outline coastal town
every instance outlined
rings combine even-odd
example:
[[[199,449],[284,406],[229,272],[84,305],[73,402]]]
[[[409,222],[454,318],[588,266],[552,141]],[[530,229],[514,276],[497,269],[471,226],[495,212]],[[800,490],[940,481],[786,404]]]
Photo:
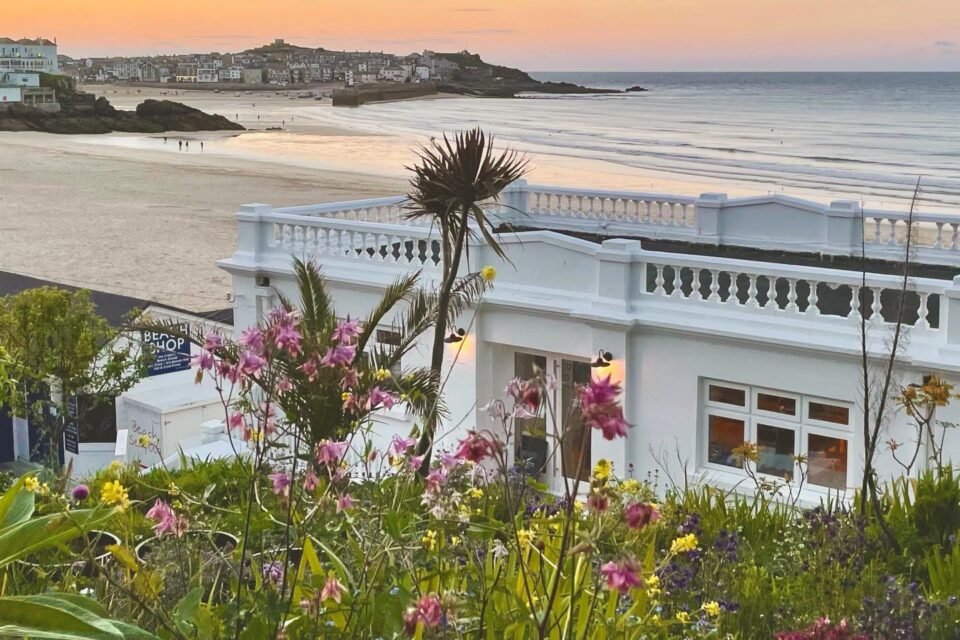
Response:
[[[494,25],[489,7],[471,6],[426,37],[357,40],[364,47],[390,43],[420,52],[334,50],[270,26],[232,40],[158,34],[135,44],[100,35],[75,46],[64,38],[0,36],[0,493],[0,636],[73,640],[337,640],[341,638],[515,640],[957,640],[960,619],[960,162],[952,152],[960,127],[952,117],[960,82],[940,74],[532,72],[508,66],[539,59],[506,56],[512,28]],[[604,48],[595,41],[563,47],[614,64],[634,43]],[[600,0],[596,4],[637,26],[646,15]],[[228,40],[238,52],[184,53]]]

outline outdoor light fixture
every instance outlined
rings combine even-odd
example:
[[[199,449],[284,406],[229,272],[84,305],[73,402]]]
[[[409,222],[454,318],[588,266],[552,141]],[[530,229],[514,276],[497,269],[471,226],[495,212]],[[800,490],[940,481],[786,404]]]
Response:
[[[465,330],[461,328],[457,328],[456,330],[451,330],[450,334],[444,339],[444,343],[451,344],[457,343],[462,341],[465,335]]]
[[[597,358],[589,365],[593,368],[604,368],[609,367],[611,362],[613,359],[613,355],[609,352],[600,349],[598,352]]]

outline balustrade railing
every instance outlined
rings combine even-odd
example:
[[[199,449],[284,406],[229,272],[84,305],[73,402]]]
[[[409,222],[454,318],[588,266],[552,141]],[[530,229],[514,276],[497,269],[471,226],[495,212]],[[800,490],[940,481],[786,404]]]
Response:
[[[552,216],[576,220],[586,220],[674,227],[694,227],[696,223],[696,197],[640,193],[628,193],[609,191],[568,189],[542,186],[527,185],[525,198],[521,198],[526,213],[532,216]]]
[[[858,272],[736,260],[694,257],[682,254],[649,254],[641,286],[641,295],[715,306],[719,308],[743,310],[809,319],[830,318],[858,321],[864,318],[873,322],[893,324],[901,317],[904,325],[924,329],[939,329],[943,292],[951,284],[947,281],[916,278],[909,279],[906,293],[901,296],[902,280],[896,276],[867,274],[865,278]]]

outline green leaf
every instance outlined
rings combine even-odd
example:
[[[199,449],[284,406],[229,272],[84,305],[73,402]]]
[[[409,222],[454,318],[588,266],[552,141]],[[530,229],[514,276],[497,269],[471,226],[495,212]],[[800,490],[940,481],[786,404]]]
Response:
[[[37,551],[63,543],[93,529],[98,525],[110,519],[117,513],[116,509],[97,508],[93,509],[72,511],[67,514],[58,513],[28,520],[0,529],[0,567]]]
[[[33,514],[35,506],[35,497],[33,493],[23,489],[26,478],[34,474],[27,474],[19,478],[0,498],[0,529],[28,520]]]
[[[0,637],[56,639],[61,640],[124,640],[128,638],[139,640],[155,640],[155,636],[129,625],[115,623],[98,615],[86,607],[61,598],[45,596],[17,596],[0,598]]]

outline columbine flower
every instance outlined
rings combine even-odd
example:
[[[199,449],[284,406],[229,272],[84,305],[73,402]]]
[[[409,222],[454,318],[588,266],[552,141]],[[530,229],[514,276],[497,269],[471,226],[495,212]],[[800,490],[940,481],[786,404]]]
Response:
[[[698,549],[698,541],[697,537],[694,533],[690,533],[684,536],[676,538],[671,544],[670,553],[673,555]]]
[[[649,524],[655,522],[659,519],[659,512],[653,505],[642,503],[630,503],[624,509],[624,518],[628,527],[632,529],[641,529],[645,527]]]
[[[391,410],[398,400],[393,395],[388,392],[382,390],[378,387],[374,387],[370,392],[367,404],[367,410],[373,410],[382,405],[386,409]]]
[[[279,473],[270,474],[268,477],[272,482],[273,492],[278,495],[287,496],[289,495],[289,488],[291,484],[291,479],[288,473],[277,472]]]
[[[591,513],[604,513],[609,507],[609,497],[603,491],[590,491],[587,502],[590,509]]]
[[[157,522],[154,529],[156,535],[160,536],[166,533],[173,533],[179,538],[186,532],[188,524],[187,518],[182,515],[177,517],[172,507],[162,500],[157,499],[151,509],[146,513],[146,517]]]
[[[302,335],[297,328],[294,319],[286,323],[277,326],[274,338],[274,341],[277,348],[286,350],[290,355],[296,357],[299,353],[302,340]]]
[[[320,364],[325,367],[333,367],[343,365],[350,365],[355,359],[357,349],[355,345],[340,345],[328,348],[324,355],[320,360]]]
[[[234,428],[240,428],[245,426],[244,414],[237,412],[233,412],[228,417],[228,426],[233,429]]]
[[[494,454],[496,450],[495,444],[488,439],[474,431],[468,431],[468,437],[460,441],[458,449],[454,454],[456,458],[477,463]]]
[[[488,282],[492,282],[496,277],[497,273],[494,267],[489,265],[485,265],[480,271],[482,278]]]
[[[532,531],[528,529],[517,529],[516,535],[520,548],[525,548],[532,544],[534,537],[534,535]]]
[[[634,561],[630,560],[624,560],[619,564],[615,562],[611,561],[601,566],[600,573],[606,578],[607,588],[610,590],[617,590],[623,593],[629,592],[629,590],[642,584],[639,575],[639,569]]]
[[[311,358],[297,368],[307,377],[308,381],[313,381],[317,378],[318,372],[318,364],[315,358]]]
[[[211,353],[222,346],[223,346],[223,338],[218,334],[212,333],[206,335],[204,344],[202,348],[206,351]]]
[[[425,479],[425,488],[427,492],[435,492],[446,483],[447,477],[446,473],[441,469],[432,469]]]
[[[721,611],[720,605],[715,601],[711,601],[703,604],[701,608],[702,610],[712,617],[716,617],[720,615]]]
[[[510,554],[508,549],[501,540],[496,540],[492,547],[491,552],[494,558],[498,560],[503,558]]]
[[[395,435],[392,439],[387,451],[388,456],[394,457],[404,455],[416,444],[416,440],[413,438],[402,438]]]
[[[260,370],[266,363],[264,359],[250,351],[247,351],[242,354],[240,361],[238,365],[243,374],[252,376]]]
[[[319,444],[317,452],[317,460],[318,464],[333,467],[339,465],[345,453],[349,446],[349,442],[334,442],[327,440],[322,440]]]
[[[593,476],[598,480],[605,480],[611,477],[613,469],[612,463],[606,459],[600,459],[594,467],[593,470]]]
[[[89,489],[85,484],[80,484],[73,488],[71,494],[72,498],[77,502],[81,502],[85,500],[89,497]]]
[[[433,628],[439,625],[443,618],[443,610],[439,597],[435,594],[430,594],[423,597],[417,602],[415,606],[409,608],[403,615],[405,631],[411,637],[415,635],[417,631],[418,624],[422,623],[425,628]]]
[[[339,604],[341,603],[341,596],[344,591],[344,587],[335,576],[331,575],[326,578],[320,597],[321,602],[329,600],[332,600]]]
[[[517,417],[534,417],[538,412],[542,402],[542,396],[541,389],[537,381],[533,380],[522,381],[518,377],[509,382],[506,388],[506,392],[515,400],[516,410],[521,414]]]
[[[658,576],[654,574],[645,579],[644,584],[647,590],[648,597],[653,598],[659,595],[661,591],[660,586],[660,580]]]
[[[350,343],[361,334],[362,330],[359,321],[353,320],[341,321],[333,331],[331,335],[332,339],[338,342],[343,346]]]
[[[31,476],[26,478],[24,482],[24,487],[27,491],[35,493],[40,490],[40,482],[35,476]]]
[[[676,613],[676,619],[682,624],[686,624],[690,621],[690,617],[688,612],[684,611],[680,611]]]
[[[101,501],[106,504],[111,505],[116,505],[124,509],[130,506],[128,491],[118,480],[116,480],[105,483],[101,489]]]
[[[250,327],[242,331],[239,343],[255,353],[260,354],[263,352],[264,344],[263,335],[261,331],[258,327]]]
[[[353,507],[354,502],[351,495],[345,494],[338,499],[336,507],[336,512],[339,513],[347,510]]]
[[[580,407],[583,420],[586,426],[601,430],[605,439],[612,440],[616,437],[626,437],[628,425],[624,418],[622,408],[616,401],[621,389],[620,385],[611,382],[611,376],[601,379],[592,379],[589,384],[581,388],[580,395]]]
[[[213,368],[215,360],[213,355],[207,351],[202,351],[191,358],[191,366],[203,370],[209,370]]]

